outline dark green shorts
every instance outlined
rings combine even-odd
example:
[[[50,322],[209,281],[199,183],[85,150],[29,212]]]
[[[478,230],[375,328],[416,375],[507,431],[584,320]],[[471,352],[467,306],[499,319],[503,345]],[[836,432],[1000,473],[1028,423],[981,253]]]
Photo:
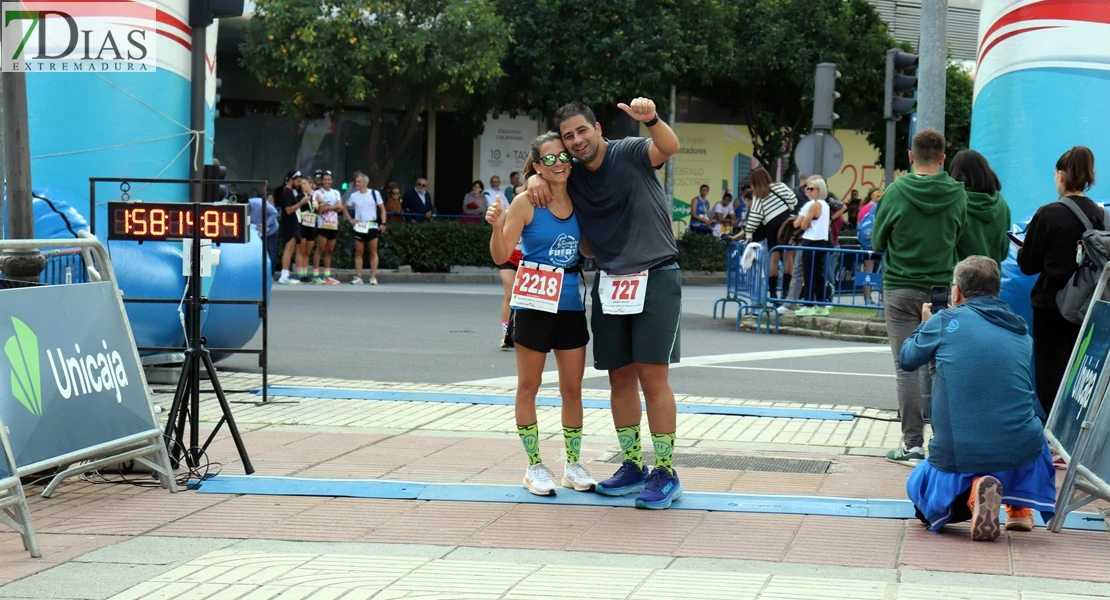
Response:
[[[665,364],[678,363],[680,359],[681,284],[682,276],[681,268],[653,270],[649,272],[644,312],[634,315],[608,315],[603,313],[598,291],[600,276],[595,276],[592,291],[591,327],[593,336],[594,368],[601,370],[613,370],[632,363]]]

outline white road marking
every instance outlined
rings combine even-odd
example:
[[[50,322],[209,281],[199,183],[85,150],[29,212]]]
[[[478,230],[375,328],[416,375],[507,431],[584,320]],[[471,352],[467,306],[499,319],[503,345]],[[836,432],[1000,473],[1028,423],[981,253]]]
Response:
[[[748,367],[728,365],[700,365],[700,368],[729,369],[751,371],[761,371],[791,373],[811,374],[820,375],[847,376],[885,378],[895,378],[894,374],[884,374],[862,373],[807,370],[795,369],[782,369],[758,367]]]
[[[671,369],[686,367],[698,367],[740,362],[747,362],[851,354],[878,354],[891,352],[887,346],[859,347],[816,348],[710,355],[685,358],[679,364],[671,365]],[[504,388],[517,386],[517,375],[512,376],[460,382],[454,385],[497,387]],[[558,370],[543,372],[542,385],[553,385],[558,383]],[[607,377],[607,372],[588,367],[584,371],[584,379]]]

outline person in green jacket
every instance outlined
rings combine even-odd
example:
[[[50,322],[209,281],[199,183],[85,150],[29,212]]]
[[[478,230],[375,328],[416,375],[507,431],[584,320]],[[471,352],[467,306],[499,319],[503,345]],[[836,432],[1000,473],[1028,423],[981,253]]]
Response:
[[[964,185],[943,172],[945,141],[943,134],[934,130],[923,130],[914,136],[909,157],[914,172],[896,179],[887,189],[875,212],[873,231],[873,246],[875,251],[884,253],[883,283],[886,326],[893,356],[902,433],[902,446],[887,453],[887,460],[912,467],[924,460],[924,438],[923,395],[932,387],[921,380],[930,376],[927,369],[907,371],[901,368],[899,361],[901,346],[921,323],[922,306],[928,302],[932,286],[949,286],[952,281],[958,243],[967,217],[968,200]]]
[[[1002,186],[996,174],[991,168],[985,157],[975,150],[962,150],[953,159],[949,168],[953,179],[964,184],[968,199],[967,217],[957,247],[957,261],[976,255],[991,257],[1000,265],[1008,257],[1010,244],[1007,234],[1011,224],[1011,213],[1007,203],[1000,193]]]

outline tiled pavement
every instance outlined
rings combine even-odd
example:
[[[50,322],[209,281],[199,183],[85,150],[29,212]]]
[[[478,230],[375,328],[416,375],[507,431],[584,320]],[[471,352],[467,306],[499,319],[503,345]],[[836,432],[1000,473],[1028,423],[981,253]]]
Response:
[[[404,598],[628,598],[996,598],[1037,600],[1110,597],[1110,536],[1102,532],[1009,534],[992,544],[971,544],[965,524],[934,535],[914,521],[676,510],[652,512],[621,508],[332,498],[168,494],[162,489],[71,480],[52,500],[30,497],[44,558],[28,559],[15,535],[0,532],[0,598]],[[503,407],[333,400],[300,400],[293,404],[233,405],[257,474],[517,484],[526,460]],[[877,454],[893,422],[861,419],[840,423],[716,416],[704,421],[701,435],[687,436],[684,451],[820,459],[833,463],[826,474],[798,474],[712,469],[680,469],[687,490],[903,499],[908,469],[858,452]],[[606,411],[588,411],[583,457],[595,475],[607,475],[615,466],[599,462],[616,451]],[[208,453],[227,473],[243,473],[226,429]],[[561,436],[550,435],[540,444],[549,465],[562,461]],[[413,385],[297,381],[289,384],[414,389]],[[749,419],[765,432],[750,440],[730,432]],[[557,409],[541,409],[540,426],[557,434]],[[225,387],[246,389],[255,378],[227,375]],[[211,422],[213,402],[206,402],[202,414]]]

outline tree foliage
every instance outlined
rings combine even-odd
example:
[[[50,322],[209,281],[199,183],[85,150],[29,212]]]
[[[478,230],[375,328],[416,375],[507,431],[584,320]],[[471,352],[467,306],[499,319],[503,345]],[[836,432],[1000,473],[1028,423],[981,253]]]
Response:
[[[946,80],[945,121],[946,154],[948,163],[959,151],[970,147],[970,129],[974,84],[973,79],[966,69],[957,63],[951,62],[947,65]],[[906,114],[896,125],[895,148],[895,170],[909,171],[908,157],[910,118]],[[885,166],[886,122],[880,117],[868,122],[866,129],[869,143],[880,151],[876,165]]]
[[[791,152],[798,141],[811,130],[812,100],[815,66],[822,62],[834,62],[842,75],[837,84],[841,97],[835,104],[836,112],[842,116],[841,126],[864,119],[873,119],[882,112],[883,64],[885,53],[894,43],[876,9],[866,0],[728,0],[740,16],[733,23],[731,37],[736,40],[735,61],[713,84],[694,89],[699,96],[712,100],[746,122],[753,137],[756,159],[769,168],[781,157]]]
[[[418,134],[423,111],[436,108],[447,99],[469,96],[503,75],[500,64],[508,43],[508,24],[495,13],[491,0],[405,0],[258,0],[242,49],[242,65],[265,85],[283,91],[288,97],[281,107],[286,114],[316,116],[350,107],[368,107],[372,119],[367,164],[372,185],[380,186],[393,171],[395,157],[403,154]],[[383,140],[382,114],[389,108],[401,108],[401,125],[394,139]]]
[[[575,99],[590,105],[603,124],[619,113],[616,104],[640,96],[652,98],[665,116],[669,108],[669,94],[672,84],[681,89],[698,82],[711,82],[730,61],[733,48],[730,23],[738,16],[728,0],[497,0],[497,11],[510,25],[513,39],[502,65],[507,76],[475,97],[464,99],[459,109],[477,126],[488,112],[528,113],[535,118],[548,119],[557,108]]]

